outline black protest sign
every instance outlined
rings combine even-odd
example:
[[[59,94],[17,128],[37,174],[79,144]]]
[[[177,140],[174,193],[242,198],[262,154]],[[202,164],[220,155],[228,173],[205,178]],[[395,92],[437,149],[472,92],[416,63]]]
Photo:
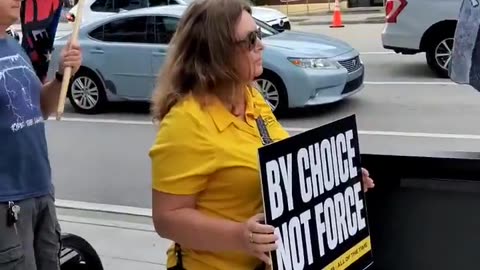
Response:
[[[373,262],[363,187],[358,136],[355,115],[345,118],[261,148],[259,152],[259,156],[266,223],[275,227],[275,232],[279,237],[277,250],[271,253],[274,270],[324,269],[328,270],[357,269],[367,269]]]

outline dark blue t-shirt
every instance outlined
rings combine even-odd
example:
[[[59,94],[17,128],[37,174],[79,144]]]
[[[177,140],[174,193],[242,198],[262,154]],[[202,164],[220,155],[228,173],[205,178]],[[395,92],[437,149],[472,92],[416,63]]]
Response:
[[[52,190],[51,175],[45,132],[45,127],[40,106],[40,93],[42,85],[33,68],[30,60],[16,40],[10,38],[0,39],[0,202],[16,201],[49,194]]]

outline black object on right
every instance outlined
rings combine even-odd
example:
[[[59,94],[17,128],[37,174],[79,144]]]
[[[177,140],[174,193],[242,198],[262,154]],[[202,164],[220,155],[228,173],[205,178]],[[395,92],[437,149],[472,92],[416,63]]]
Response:
[[[77,235],[71,234],[62,234],[61,239],[62,246],[60,254],[61,270],[104,270],[101,260],[99,256],[95,250],[86,240],[81,237]]]
[[[363,167],[367,169],[375,182],[375,188],[367,192],[367,206],[369,213],[368,217],[371,230],[372,247],[375,247],[375,270],[421,270],[425,269],[446,270],[457,270],[478,269],[478,252],[480,217],[477,213],[480,205],[480,152],[432,152],[419,149],[397,150],[395,154],[387,150],[380,150],[374,153],[363,153],[361,158]]]

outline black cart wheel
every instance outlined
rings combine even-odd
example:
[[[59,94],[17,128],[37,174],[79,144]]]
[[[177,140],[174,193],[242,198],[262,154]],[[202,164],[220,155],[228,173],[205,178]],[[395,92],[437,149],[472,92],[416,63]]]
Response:
[[[100,258],[94,248],[84,239],[76,235],[72,234],[63,234],[62,237],[62,248],[60,257],[61,265],[61,270],[103,270],[103,266]]]

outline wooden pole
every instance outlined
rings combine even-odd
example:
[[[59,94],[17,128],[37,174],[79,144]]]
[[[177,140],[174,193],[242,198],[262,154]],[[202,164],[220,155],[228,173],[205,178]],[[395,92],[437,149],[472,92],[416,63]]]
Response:
[[[59,121],[63,115],[64,111],[65,102],[68,89],[72,73],[72,67],[65,67],[63,74],[63,79],[62,83],[61,90],[58,102],[56,120]],[[74,25],[70,41],[72,43],[77,42],[79,29],[83,19],[84,0],[79,0],[77,6],[77,12],[76,12]]]

